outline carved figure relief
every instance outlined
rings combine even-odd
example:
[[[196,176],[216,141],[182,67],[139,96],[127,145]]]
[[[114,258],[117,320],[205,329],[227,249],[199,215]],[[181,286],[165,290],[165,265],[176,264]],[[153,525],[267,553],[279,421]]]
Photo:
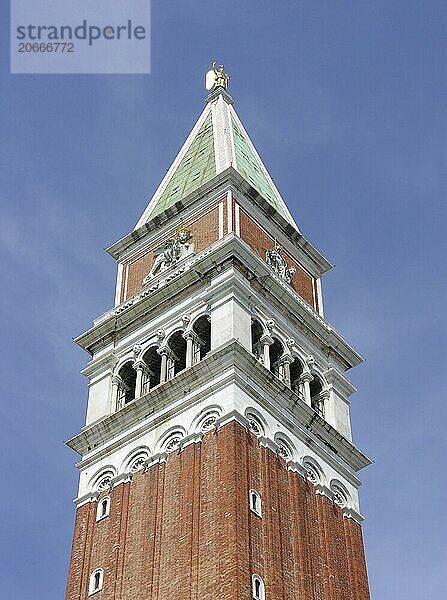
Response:
[[[266,262],[278,276],[289,284],[291,283],[293,275],[296,273],[296,269],[293,267],[288,267],[286,261],[282,255],[282,247],[276,244],[274,248],[266,251]]]
[[[153,278],[167,269],[173,266],[187,256],[194,253],[194,244],[191,243],[192,235],[190,231],[186,226],[182,225],[176,232],[175,236],[165,241],[163,245],[154,251],[155,259],[150,271],[143,281],[144,284],[148,283]]]

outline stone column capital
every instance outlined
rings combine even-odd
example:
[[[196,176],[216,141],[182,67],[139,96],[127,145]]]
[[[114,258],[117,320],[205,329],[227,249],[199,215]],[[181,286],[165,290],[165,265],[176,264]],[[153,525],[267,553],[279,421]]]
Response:
[[[289,365],[294,362],[294,358],[291,354],[287,353],[284,353],[280,358],[280,363],[283,364],[289,364]]]
[[[274,339],[268,334],[263,334],[260,339],[260,343],[263,345],[267,345],[269,346],[273,344],[274,343]]]
[[[163,357],[164,356],[169,357],[169,358],[173,356],[173,354],[170,348],[166,345],[163,346],[158,348],[157,351],[158,354]]]
[[[191,329],[190,330],[186,330],[182,335],[182,337],[186,340],[192,340],[197,341],[198,337],[196,333]]]
[[[309,372],[311,371],[304,371],[299,377],[300,384],[301,383],[310,383],[313,379],[313,375]]]
[[[118,386],[123,384],[124,383],[122,379],[119,375],[113,375],[112,378],[112,385],[118,385]]]
[[[133,365],[134,370],[138,371],[139,370],[143,371],[143,372],[147,370],[147,366],[145,362],[141,359],[139,359],[134,361],[132,367]]]

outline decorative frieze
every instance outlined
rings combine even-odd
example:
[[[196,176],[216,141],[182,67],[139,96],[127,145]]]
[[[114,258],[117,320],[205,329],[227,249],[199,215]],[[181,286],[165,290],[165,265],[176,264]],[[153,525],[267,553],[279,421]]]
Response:
[[[155,260],[148,274],[143,281],[144,284],[149,283],[154,277],[170,268],[183,259],[194,253],[194,244],[191,243],[192,235],[189,229],[184,224],[177,229],[175,236],[166,240],[162,246],[154,251]]]
[[[285,259],[282,254],[283,248],[275,243],[275,247],[266,251],[266,262],[276,274],[279,277],[287,283],[290,284],[294,275],[296,272],[296,267],[288,267],[287,263]]]

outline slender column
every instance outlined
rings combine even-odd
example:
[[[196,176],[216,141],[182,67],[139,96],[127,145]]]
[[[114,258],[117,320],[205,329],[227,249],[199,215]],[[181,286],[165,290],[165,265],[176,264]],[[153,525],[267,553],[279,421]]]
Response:
[[[136,381],[135,394],[135,398],[141,397],[142,393],[143,376],[146,366],[142,360],[134,361],[133,367],[136,371]]]
[[[322,417],[326,417],[325,416],[327,412],[327,402],[329,401],[330,397],[330,391],[328,390],[323,390],[319,395],[319,411],[318,411]]]
[[[285,384],[289,387],[291,387],[290,368],[290,364],[294,361],[293,357],[289,354],[285,354],[281,357],[280,361],[282,373],[282,379]]]
[[[112,412],[115,412],[121,408],[122,408],[120,400],[120,390],[123,390],[125,388],[125,384],[121,377],[115,374],[112,378],[112,389],[111,408]]]
[[[260,338],[260,342],[262,346],[263,350],[263,363],[266,368],[270,370],[270,352],[269,348],[271,344],[272,345],[274,341],[272,337],[266,334],[265,334]]]
[[[111,407],[111,411],[114,412],[118,409],[118,395],[119,387],[122,383],[122,379],[118,375],[114,375],[113,377],[112,375],[112,388]]]
[[[160,349],[159,348],[158,352],[161,356],[161,364],[160,379],[160,383],[163,383],[167,381],[167,365],[169,349],[165,347]]]
[[[312,374],[308,371],[304,371],[300,376],[299,380],[303,387],[303,394],[304,400],[310,407],[311,405],[310,382],[311,382],[313,378]]]
[[[186,341],[186,368],[190,368],[193,364],[193,356],[195,333],[191,330],[184,332],[183,336]]]

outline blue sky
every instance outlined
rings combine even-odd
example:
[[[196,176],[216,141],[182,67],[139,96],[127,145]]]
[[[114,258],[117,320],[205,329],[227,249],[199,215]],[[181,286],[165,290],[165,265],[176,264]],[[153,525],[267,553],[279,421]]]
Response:
[[[152,74],[147,76],[9,76],[9,16],[4,2],[0,9],[0,190],[2,207],[0,223],[1,331],[2,346],[0,439],[3,475],[0,587],[5,598],[57,600],[63,597],[71,541],[77,480],[76,455],[61,443],[82,427],[86,401],[86,381],[78,374],[88,358],[70,339],[90,326],[91,320],[113,305],[115,263],[102,249],[128,232],[134,225],[204,105],[203,75],[212,59],[224,62],[231,75],[230,89],[239,114],[304,234],[337,266],[323,280],[327,318],[368,360],[349,375],[360,391],[351,399],[355,443],[376,461],[361,473],[365,539],[372,596],[380,600],[440,598],[445,596],[446,535],[445,422],[445,222],[447,126],[445,61],[446,55],[447,3],[428,1],[305,1],[154,1],[152,15]]]

